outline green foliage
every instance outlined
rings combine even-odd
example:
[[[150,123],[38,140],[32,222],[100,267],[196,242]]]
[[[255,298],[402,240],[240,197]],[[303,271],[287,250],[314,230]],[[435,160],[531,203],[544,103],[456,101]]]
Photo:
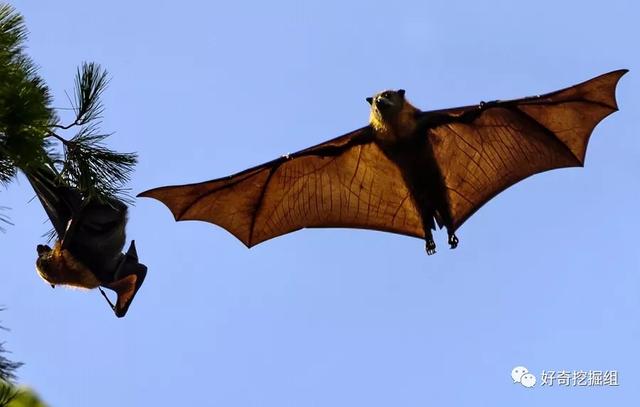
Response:
[[[100,100],[100,97],[108,85],[107,73],[96,64],[90,63],[84,63],[81,70],[78,68],[75,81],[75,88],[76,92],[74,108],[77,116],[75,124],[80,125],[84,125],[95,120],[100,119],[104,109]]]
[[[137,161],[136,155],[131,153],[115,153],[104,146],[102,142],[109,135],[97,134],[91,126],[81,128],[81,130],[65,146],[65,163],[63,167],[62,174],[70,183],[75,186],[86,195],[102,197],[118,195],[122,190],[122,185],[129,180],[131,172]]]
[[[14,380],[15,378],[15,370],[23,364],[17,362],[13,362],[3,356],[8,352],[4,348],[4,344],[0,341],[0,382]],[[0,326],[0,331],[7,329],[1,326]],[[4,310],[0,307],[0,311]]]
[[[17,391],[10,385],[4,381],[0,381],[0,407],[4,407],[8,406],[11,401],[16,397]]]
[[[49,107],[51,99],[48,89],[42,80],[37,76],[34,64],[23,52],[27,32],[21,16],[15,12],[11,6],[0,4],[0,183],[7,183],[12,180],[19,168],[28,168],[39,165],[48,161],[46,150],[49,144],[46,140],[47,128],[55,122],[55,114]]]
[[[8,406],[11,401],[14,400],[18,392],[8,383],[4,381],[0,380],[0,407],[4,407]]]
[[[51,106],[51,95],[43,79],[38,76],[35,66],[24,52],[24,43],[27,37],[27,31],[22,18],[10,5],[0,5],[0,184],[7,184],[14,179],[18,171],[28,173],[46,167],[57,173],[61,182],[78,189],[85,198],[93,199],[126,198],[124,187],[137,161],[135,153],[118,153],[107,148],[103,142],[109,135],[98,130],[104,109],[100,99],[109,82],[107,72],[96,63],[85,63],[76,71],[74,97],[71,101],[74,119],[67,125],[60,124],[58,116]],[[8,217],[0,212],[0,223],[8,223]]]
[[[9,208],[2,206],[0,206],[0,225],[3,223],[11,225],[12,224],[7,216],[1,213]],[[4,229],[1,225],[0,227],[0,232],[3,232],[4,230]]]
[[[63,179],[71,185],[78,188],[85,196],[94,197],[109,197],[116,196],[122,193],[124,184],[129,180],[132,171],[137,161],[136,153],[117,153],[105,147],[102,141],[110,135],[99,132],[99,123],[103,109],[100,98],[108,83],[106,70],[101,69],[99,65],[92,63],[84,63],[77,73],[75,83],[75,99],[73,108],[76,115],[74,122],[68,126],[54,126],[62,130],[79,125],[79,129],[73,138],[65,140],[56,135],[55,137],[62,142],[64,150],[64,161],[60,172]]]
[[[25,388],[17,388],[9,383],[0,381],[0,407],[46,407],[46,406],[33,391]]]
[[[7,381],[9,380],[13,380],[15,377],[14,371],[22,365],[21,363],[13,362],[9,360],[3,356],[1,354],[6,353],[6,351],[0,343],[0,381],[1,380]]]

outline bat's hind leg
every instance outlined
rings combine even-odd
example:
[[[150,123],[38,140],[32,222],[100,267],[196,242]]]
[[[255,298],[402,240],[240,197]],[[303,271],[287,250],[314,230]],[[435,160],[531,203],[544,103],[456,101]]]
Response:
[[[431,230],[427,230],[425,233],[425,248],[428,255],[432,255],[436,253],[436,246]]]
[[[458,246],[459,240],[455,234],[456,233],[449,233],[448,236],[448,244],[449,244],[451,249],[455,249]]]
[[[118,318],[124,317],[127,312],[130,305],[138,290],[144,281],[147,272],[147,268],[144,264],[139,263],[134,241],[133,240],[126,254],[122,255],[120,263],[114,275],[113,280],[104,286],[116,292],[117,296],[117,300],[114,306],[103,293]]]

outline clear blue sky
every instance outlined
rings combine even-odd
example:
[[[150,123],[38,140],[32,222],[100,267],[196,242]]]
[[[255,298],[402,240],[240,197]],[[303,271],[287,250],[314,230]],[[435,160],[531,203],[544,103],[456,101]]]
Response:
[[[369,115],[365,97],[385,88],[404,87],[411,102],[427,110],[552,91],[618,68],[632,69],[620,82],[618,97],[621,110],[597,126],[588,150],[586,167],[541,174],[513,187],[486,205],[459,230],[460,247],[448,251],[444,232],[436,236],[440,252],[428,258],[421,240],[370,231],[336,230],[300,231],[248,249],[220,227],[198,222],[174,223],[169,211],[155,200],[139,200],[131,212],[128,230],[150,272],[125,320],[116,320],[98,293],[49,288],[34,272],[35,248],[48,228],[43,212],[24,178],[1,192],[0,203],[13,208],[9,213],[15,225],[0,236],[3,269],[0,302],[10,308],[0,315],[11,331],[0,335],[16,359],[27,363],[19,372],[21,381],[34,387],[53,406],[373,406],[631,405],[640,398],[640,258],[638,244],[640,173],[638,15],[638,1],[467,1],[325,1],[307,6],[298,1],[241,2],[161,1],[146,2],[22,1],[13,4],[24,14],[30,31],[29,50],[56,96],[56,106],[67,107],[64,91],[72,89],[75,67],[84,60],[97,61],[108,69],[113,80],[105,97],[104,129],[117,132],[109,141],[115,149],[140,152],[140,162],[130,187],[136,193],[154,186],[214,179],[328,139],[365,124]],[[510,371],[515,365],[524,365],[537,376],[543,370],[618,370],[619,387],[526,389],[511,382]]]

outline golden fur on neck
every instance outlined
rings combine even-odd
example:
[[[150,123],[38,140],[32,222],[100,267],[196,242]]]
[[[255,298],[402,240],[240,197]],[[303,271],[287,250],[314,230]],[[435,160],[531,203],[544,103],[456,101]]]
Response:
[[[409,137],[413,134],[416,125],[416,121],[415,117],[418,109],[405,100],[403,100],[402,105],[399,111],[383,115],[374,107],[371,108],[370,119],[370,124],[374,131],[378,140],[385,143],[393,143]]]

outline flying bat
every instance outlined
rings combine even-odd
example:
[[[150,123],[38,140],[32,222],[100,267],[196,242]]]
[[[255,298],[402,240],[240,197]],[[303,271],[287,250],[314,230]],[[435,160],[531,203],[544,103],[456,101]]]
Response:
[[[145,279],[147,267],[139,263],[134,240],[132,241],[126,254],[121,253],[125,243],[125,227],[127,219],[127,205],[115,198],[101,200],[83,198],[78,190],[60,183],[55,173],[45,169],[25,173],[52,224],[57,238],[53,248],[47,245],[37,245],[36,270],[41,277],[53,287],[60,285],[90,289],[99,288],[118,318],[124,317],[135,295]],[[117,295],[116,305],[112,304],[100,286],[114,291]]]
[[[278,236],[304,228],[362,228],[396,233],[425,239],[427,254],[432,255],[436,249],[431,230],[446,227],[450,248],[458,246],[457,229],[484,204],[510,186],[534,174],[557,168],[583,166],[589,137],[597,124],[617,109],[615,87],[627,70],[617,70],[565,89],[538,96],[432,111],[421,111],[407,101],[404,90],[386,90],[366,99],[371,104],[369,125],[323,143],[226,177],[200,183],[154,188],[137,196],[156,198],[169,208],[177,221],[198,220],[214,223],[227,230],[249,247]]]

